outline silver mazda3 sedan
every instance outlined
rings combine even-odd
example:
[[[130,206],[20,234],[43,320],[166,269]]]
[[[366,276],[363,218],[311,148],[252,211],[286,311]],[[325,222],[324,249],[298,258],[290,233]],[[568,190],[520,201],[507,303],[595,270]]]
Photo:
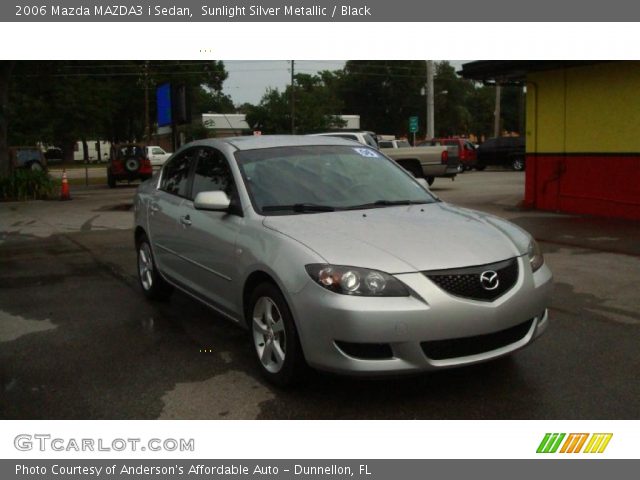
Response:
[[[188,144],[175,153],[158,174],[140,186],[135,199],[135,236],[140,284],[145,295],[153,300],[167,298],[175,286],[247,329],[260,370],[272,382],[283,386],[299,378],[307,366],[335,372],[370,375],[393,374],[440,369],[486,361],[514,352],[530,343],[547,328],[552,276],[534,239],[520,228],[500,218],[442,202],[410,174],[377,150],[341,138],[310,136],[257,136],[198,141]]]

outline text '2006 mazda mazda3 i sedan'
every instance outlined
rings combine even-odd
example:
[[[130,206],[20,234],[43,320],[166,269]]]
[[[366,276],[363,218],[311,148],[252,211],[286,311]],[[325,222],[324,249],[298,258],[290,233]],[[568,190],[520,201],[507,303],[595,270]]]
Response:
[[[534,239],[522,229],[500,218],[443,203],[409,173],[375,149],[339,138],[311,136],[256,136],[192,142],[178,151],[151,180],[140,186],[135,199],[135,236],[140,284],[147,298],[166,298],[175,286],[248,329],[258,365],[269,381],[282,385],[298,380],[307,365],[318,369],[351,374],[377,375],[424,371],[473,364],[506,355],[532,342],[547,326],[552,276]]]

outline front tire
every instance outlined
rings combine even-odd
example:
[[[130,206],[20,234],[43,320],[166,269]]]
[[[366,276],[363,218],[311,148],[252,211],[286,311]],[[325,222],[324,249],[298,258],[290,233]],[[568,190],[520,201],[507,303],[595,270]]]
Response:
[[[137,247],[138,279],[143,292],[146,297],[152,300],[165,300],[169,298],[174,288],[162,278],[158,271],[148,238],[144,235],[138,240]]]
[[[281,387],[291,385],[300,381],[307,367],[295,325],[293,317],[284,297],[278,288],[273,283],[261,283],[251,294],[246,310],[250,338],[256,360],[262,374],[269,382]]]
[[[109,188],[115,188],[116,186],[116,181],[114,177],[109,173],[108,172],[107,181]]]
[[[436,179],[432,176],[428,176],[427,178],[426,176],[426,180],[429,186],[432,186],[435,180]]]

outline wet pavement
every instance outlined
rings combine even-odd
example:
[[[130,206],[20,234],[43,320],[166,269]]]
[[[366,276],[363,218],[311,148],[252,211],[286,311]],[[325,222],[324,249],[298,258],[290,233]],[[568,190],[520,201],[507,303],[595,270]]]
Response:
[[[234,419],[238,418],[419,419],[637,419],[640,415],[640,382],[636,381],[640,365],[640,226],[633,223],[520,210],[517,206],[522,196],[523,174],[496,171],[465,173],[454,182],[436,181],[434,192],[447,201],[505,216],[533,233],[539,240],[556,279],[549,331],[534,344],[511,357],[478,366],[423,375],[388,379],[357,379],[310,372],[307,382],[295,389],[280,390],[263,383],[253,362],[247,334],[183,294],[176,293],[168,303],[150,303],[143,298],[136,283],[130,207],[133,188],[77,190],[73,201],[0,204],[0,418],[37,419]]]

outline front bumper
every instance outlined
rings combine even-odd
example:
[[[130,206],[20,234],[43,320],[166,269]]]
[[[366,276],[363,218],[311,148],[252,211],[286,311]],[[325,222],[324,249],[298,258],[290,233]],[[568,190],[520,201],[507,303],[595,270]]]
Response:
[[[550,304],[552,276],[546,265],[533,274],[528,263],[521,256],[518,260],[519,276],[515,286],[492,302],[478,301],[454,296],[441,289],[420,272],[394,275],[415,292],[411,297],[362,297],[342,295],[328,291],[311,281],[298,293],[290,297],[291,303],[306,360],[313,368],[344,373],[374,375],[405,373],[440,369],[483,362],[511,353],[529,344],[547,328],[549,315],[547,309]],[[498,337],[504,332],[523,327],[522,335],[503,344],[490,343],[490,350],[446,358],[429,358],[423,349],[425,342],[462,339],[468,344],[471,337],[479,338]],[[391,355],[386,358],[363,358],[348,354],[340,348],[344,343],[355,344],[382,345],[390,349]]]

